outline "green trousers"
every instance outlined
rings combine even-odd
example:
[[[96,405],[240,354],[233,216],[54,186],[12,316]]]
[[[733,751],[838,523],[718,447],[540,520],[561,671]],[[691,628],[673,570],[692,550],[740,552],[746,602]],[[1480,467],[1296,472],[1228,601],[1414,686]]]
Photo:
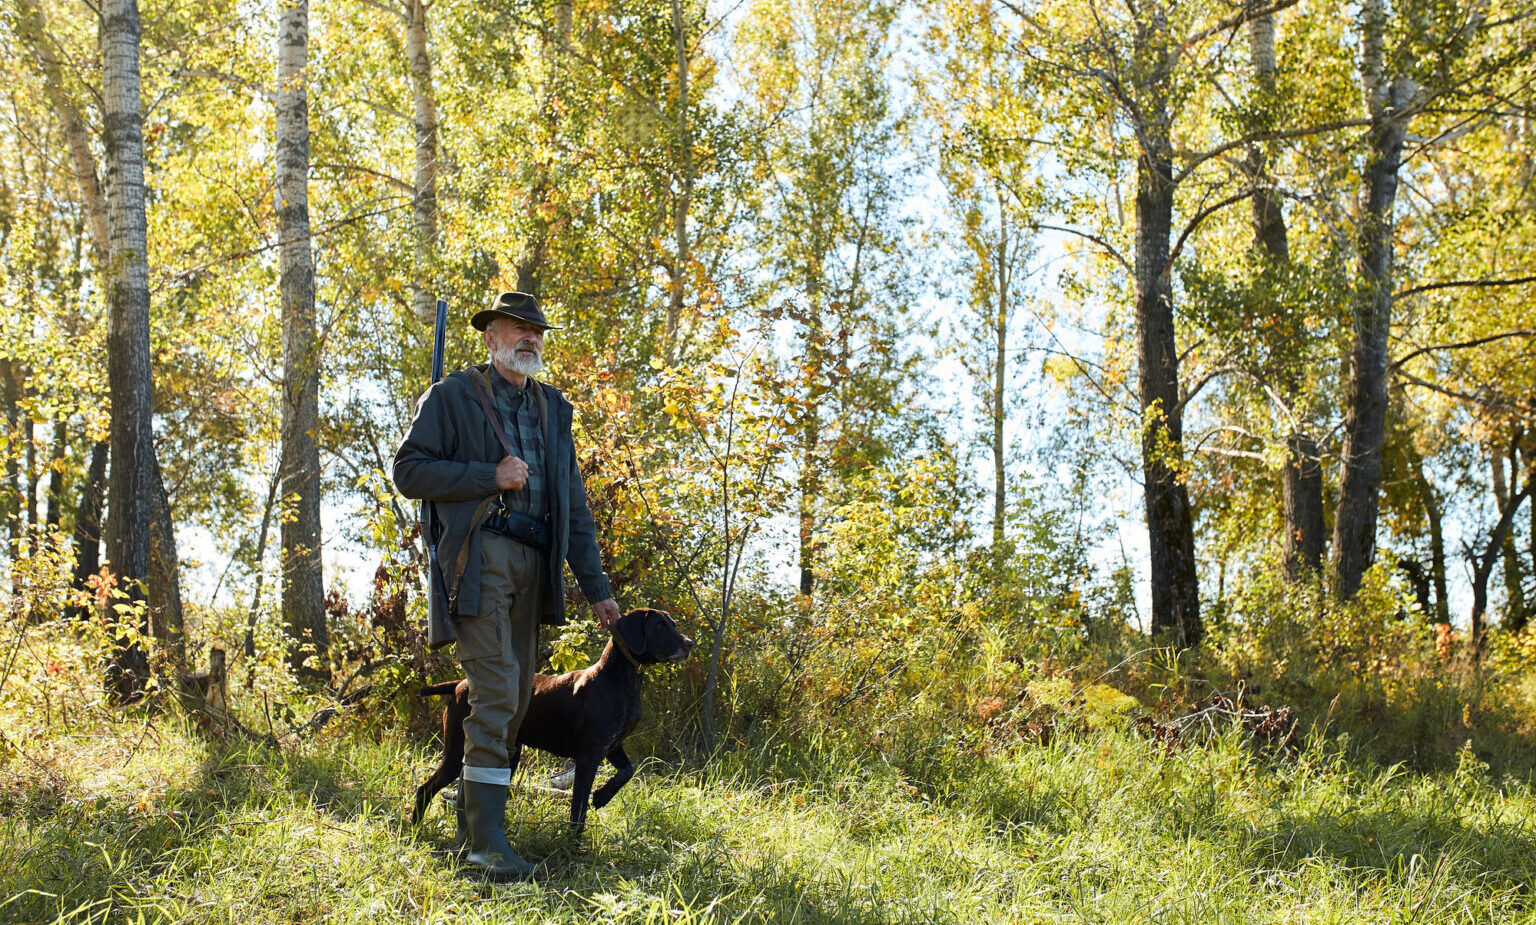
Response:
[[[476,616],[455,616],[456,655],[469,682],[470,715],[464,720],[465,733],[464,778],[481,783],[510,785],[509,750],[528,707],[536,665],[540,604],[545,565],[544,554],[498,534],[483,535],[482,581],[479,612]]]

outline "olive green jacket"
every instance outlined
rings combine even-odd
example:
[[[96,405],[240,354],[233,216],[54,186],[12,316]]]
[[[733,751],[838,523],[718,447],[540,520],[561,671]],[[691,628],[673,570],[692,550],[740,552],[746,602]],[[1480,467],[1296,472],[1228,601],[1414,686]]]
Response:
[[[435,649],[456,639],[449,615],[478,615],[481,578],[481,524],[493,506],[497,494],[496,469],[504,451],[476,397],[471,377],[479,377],[489,390],[490,363],[452,373],[430,387],[419,400],[409,432],[394,457],[393,480],[404,496],[433,503],[440,527],[437,546],[447,606],[432,608],[428,628],[429,646]],[[611,584],[603,568],[582,475],[577,464],[571,430],[574,407],[554,387],[532,380],[544,433],[547,496],[550,508],[552,536],[541,621],[554,626],[565,622],[564,564],[568,564],[584,596],[593,603],[612,597]]]

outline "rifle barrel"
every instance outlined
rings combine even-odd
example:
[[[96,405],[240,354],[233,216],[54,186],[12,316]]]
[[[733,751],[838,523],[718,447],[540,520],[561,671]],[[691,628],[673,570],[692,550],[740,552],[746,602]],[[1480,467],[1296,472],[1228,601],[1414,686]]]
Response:
[[[432,362],[432,383],[436,382],[444,376],[444,363],[447,305],[446,299],[439,298],[436,303],[435,335]]]

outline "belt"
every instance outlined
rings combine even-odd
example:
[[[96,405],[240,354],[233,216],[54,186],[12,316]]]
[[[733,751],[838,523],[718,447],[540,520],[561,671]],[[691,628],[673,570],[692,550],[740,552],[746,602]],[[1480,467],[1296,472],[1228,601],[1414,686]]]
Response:
[[[522,544],[547,553],[551,544],[551,529],[547,518],[537,518],[498,506],[482,523],[481,529],[507,537]]]

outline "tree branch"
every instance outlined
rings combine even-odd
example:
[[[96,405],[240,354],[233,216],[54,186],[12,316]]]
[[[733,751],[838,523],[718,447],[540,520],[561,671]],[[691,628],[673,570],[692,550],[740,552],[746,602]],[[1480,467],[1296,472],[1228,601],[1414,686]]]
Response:
[[[204,78],[214,80],[249,92],[262,98],[270,103],[276,103],[276,94],[268,87],[243,77],[214,70],[199,68],[177,68],[172,70],[172,76],[180,78]]]
[[[1506,399],[1498,394],[1491,398],[1482,397],[1422,379],[1398,367],[1391,369],[1392,374],[1418,387],[1495,411],[1509,411],[1517,407]]]
[[[1181,54],[1194,45],[1215,34],[1233,29],[1246,23],[1251,20],[1270,15],[1297,4],[1300,0],[1278,0],[1269,6],[1256,9],[1244,9],[1227,17],[1208,27],[1193,34],[1184,40],[1180,49]]]
[[[1403,290],[1393,294],[1392,298],[1396,300],[1420,293],[1451,288],[1485,288],[1529,284],[1536,283],[1536,275],[1516,278],[1500,279],[1466,280],[1449,281],[1422,285]]]
[[[1514,337],[1531,337],[1536,336],[1536,330],[1526,329],[1517,329],[1498,333],[1467,341],[1432,345],[1416,349],[1395,361],[1391,365],[1391,369],[1396,370],[1412,359],[1423,354],[1439,350],[1451,350],[1472,348],[1496,341]]]
[[[330,169],[354,173],[362,173],[384,181],[390,185],[401,190],[414,198],[418,193],[413,185],[397,177],[359,165],[338,163],[317,163],[312,165],[313,169]]]
[[[1112,257],[1128,272],[1134,272],[1133,267],[1116,249],[1103,238],[1081,230],[1067,227],[1041,223],[1035,223],[1034,228],[1041,230],[1057,231],[1078,236],[1097,244],[1104,249],[1108,256]]]
[[[1230,151],[1261,142],[1285,140],[1336,131],[1341,129],[1368,126],[1372,121],[1367,118],[1336,120],[1336,121],[1286,130],[1254,132],[1238,137],[1192,157],[1188,164],[1176,174],[1173,181],[1176,185],[1180,183],[1206,162]]]
[[[284,239],[225,255],[181,271],[169,273],[153,288],[157,291],[167,285],[178,282],[216,266],[257,255],[280,247],[289,242]],[[413,204],[406,202],[371,210],[341,219],[310,234],[307,239],[313,241],[341,228],[374,217],[409,208]]]
[[[1188,238],[1205,219],[1230,205],[1240,202],[1253,196],[1255,191],[1252,186],[1243,191],[1225,198],[1197,212],[1185,226],[1171,251],[1162,273],[1170,272]]]
[[[397,8],[381,2],[378,0],[358,0],[364,5],[378,10],[394,17],[402,21],[409,21],[405,12]]]
[[[1216,379],[1223,375],[1234,372],[1244,372],[1241,368],[1234,366],[1219,366],[1212,369],[1193,384],[1179,400],[1177,404],[1178,413],[1182,414],[1184,409],[1198,394],[1206,386]]]

